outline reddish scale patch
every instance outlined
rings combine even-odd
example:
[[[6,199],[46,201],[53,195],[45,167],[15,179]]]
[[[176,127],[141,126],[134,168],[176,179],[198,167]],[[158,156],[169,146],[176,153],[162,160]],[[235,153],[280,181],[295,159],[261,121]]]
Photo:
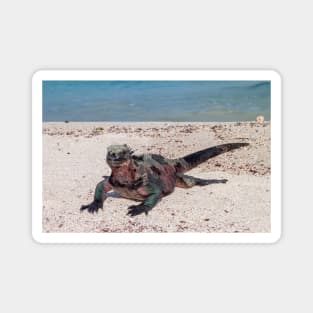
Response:
[[[135,179],[135,171],[132,169],[127,165],[116,168],[112,167],[112,174],[111,174],[116,180],[121,182],[126,181],[130,181]]]
[[[148,194],[148,192],[146,191],[144,187],[139,187],[137,190],[138,193],[142,196],[147,196]]]
[[[106,192],[110,191],[112,188],[111,184],[107,181],[105,181],[103,185],[103,190]]]
[[[163,164],[164,171],[161,175],[160,178],[162,182],[163,190],[163,194],[167,194],[171,193],[174,189],[176,183],[175,172],[174,174],[174,169],[171,165],[165,164],[164,166]]]

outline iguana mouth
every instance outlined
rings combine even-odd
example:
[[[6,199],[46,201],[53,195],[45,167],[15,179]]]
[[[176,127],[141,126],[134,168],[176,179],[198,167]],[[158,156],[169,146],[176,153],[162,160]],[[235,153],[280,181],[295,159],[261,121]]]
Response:
[[[107,160],[108,164],[112,167],[119,167],[125,165],[125,164],[128,160],[124,158],[120,158],[116,159],[117,158],[113,159],[109,158]]]

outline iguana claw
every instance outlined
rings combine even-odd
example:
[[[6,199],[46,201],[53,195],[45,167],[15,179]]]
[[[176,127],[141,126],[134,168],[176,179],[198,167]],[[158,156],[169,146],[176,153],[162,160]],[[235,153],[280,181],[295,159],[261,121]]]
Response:
[[[87,205],[83,205],[81,206],[80,211],[82,211],[86,209],[88,210],[88,212],[93,214],[98,212],[99,208],[102,208],[102,203],[99,201],[96,200],[91,203]]]
[[[129,207],[128,206],[128,211],[127,215],[131,216],[131,217],[144,213],[147,215],[149,210],[149,207],[145,205],[140,204],[138,205],[133,205]]]

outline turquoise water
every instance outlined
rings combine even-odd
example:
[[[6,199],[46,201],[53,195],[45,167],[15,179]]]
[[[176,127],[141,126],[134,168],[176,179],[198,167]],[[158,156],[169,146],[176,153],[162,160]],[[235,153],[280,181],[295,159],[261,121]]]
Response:
[[[43,121],[175,121],[242,121],[255,120],[256,115],[264,115],[266,120],[270,120],[270,93],[271,87],[269,81],[43,81]]]

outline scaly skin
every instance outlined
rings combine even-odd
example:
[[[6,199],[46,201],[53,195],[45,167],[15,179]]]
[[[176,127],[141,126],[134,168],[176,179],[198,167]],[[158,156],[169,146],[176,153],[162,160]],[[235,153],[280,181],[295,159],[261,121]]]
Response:
[[[227,179],[217,180],[207,180],[185,175],[184,173],[201,163],[219,154],[248,145],[247,143],[230,143],[202,150],[178,159],[167,159],[160,155],[152,154],[134,155],[127,145],[116,145],[108,147],[107,157],[107,161],[112,171],[110,176],[98,183],[95,190],[94,201],[87,205],[81,206],[81,211],[86,210],[91,213],[98,212],[99,208],[103,208],[103,203],[107,197],[107,193],[112,189],[117,192],[122,197],[142,202],[138,205],[133,205],[128,208],[128,215],[133,216],[143,213],[147,214],[157,203],[161,198],[173,192],[175,187],[188,188],[197,185],[202,186],[215,183],[226,183]]]

